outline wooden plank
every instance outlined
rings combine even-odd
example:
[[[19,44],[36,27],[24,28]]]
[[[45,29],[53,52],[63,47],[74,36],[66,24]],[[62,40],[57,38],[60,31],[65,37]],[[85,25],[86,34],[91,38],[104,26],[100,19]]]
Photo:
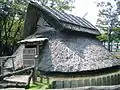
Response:
[[[28,68],[24,68],[24,69],[13,72],[3,75],[0,75],[0,79],[2,80],[3,78],[12,76],[13,75],[18,74],[25,71],[29,70],[33,70],[34,67],[26,67]]]
[[[15,71],[14,59],[12,57],[12,59],[13,71]]]
[[[53,88],[56,89],[60,89],[64,87],[63,85],[63,81],[53,81],[52,84]]]
[[[26,67],[33,66],[34,66],[35,62],[35,60],[33,59],[27,60],[25,58],[23,62],[25,67],[28,66]]]
[[[120,74],[118,74],[118,80],[119,82],[118,83],[120,84]]]
[[[116,74],[115,77],[116,84],[119,84],[120,81],[118,79],[118,74]]]
[[[78,86],[81,87],[85,84],[83,84],[83,79],[79,80],[78,81]]]
[[[116,81],[115,80],[115,76],[113,74],[111,77],[111,84],[114,85],[115,85]]]
[[[48,90],[120,90],[120,85],[113,85],[109,86],[89,86],[81,87],[73,88],[69,88],[55,89],[45,89]],[[40,90],[40,89],[39,88],[39,90]]]
[[[11,56],[4,56],[0,57],[0,59],[4,59],[11,58],[15,58],[17,56],[13,55]]]
[[[36,48],[26,48],[23,50],[23,54],[26,54],[29,55],[27,54],[32,55],[36,55]]]
[[[26,66],[34,66],[35,64],[35,58],[36,52],[36,48],[25,48],[23,51],[23,65]]]
[[[15,75],[10,77],[4,78],[4,80],[17,82],[22,82],[27,83],[28,81],[29,75]]]
[[[104,85],[102,83],[102,79],[101,78],[97,78],[97,86]]]
[[[107,76],[103,77],[103,85],[107,85],[107,78],[106,77]]]
[[[78,80],[71,80],[71,88],[78,87]]]
[[[90,79],[85,79],[84,82],[84,86],[90,86]]]
[[[111,77],[109,76],[107,76],[107,85],[111,85]]]
[[[91,78],[91,84],[92,86],[96,86],[97,85],[96,81],[97,80],[93,78],[92,80]]]
[[[70,82],[69,80],[65,80],[64,83],[64,88],[70,88],[71,87]]]

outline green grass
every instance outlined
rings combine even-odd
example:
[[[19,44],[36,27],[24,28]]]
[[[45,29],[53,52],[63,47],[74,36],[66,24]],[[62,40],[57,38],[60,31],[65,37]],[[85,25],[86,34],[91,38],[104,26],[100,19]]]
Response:
[[[26,90],[39,90],[37,89],[41,90],[44,90],[49,87],[49,84],[45,83],[38,83],[34,84],[31,84],[29,89]]]
[[[31,83],[29,89],[26,90],[47,90],[45,89],[49,88],[49,86],[51,82],[47,82],[47,81],[48,80],[43,78],[42,80],[42,84],[40,81],[40,77],[37,77],[37,82],[34,84]]]

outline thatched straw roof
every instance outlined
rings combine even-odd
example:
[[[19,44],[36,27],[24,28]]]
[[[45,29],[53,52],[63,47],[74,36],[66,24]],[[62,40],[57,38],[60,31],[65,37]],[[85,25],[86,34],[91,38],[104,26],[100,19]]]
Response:
[[[108,50],[104,48],[102,44],[96,39],[90,38],[91,37],[79,36],[69,36],[62,33],[58,32],[53,29],[53,31],[48,31],[43,30],[41,31],[45,31],[40,33],[41,30],[35,34],[40,35],[41,35],[45,37],[49,38],[49,41],[44,44],[43,50],[41,56],[41,61],[39,66],[39,70],[43,71],[52,72],[77,72],[81,71],[94,70],[101,69],[109,67],[116,66],[120,64],[120,60],[116,59]]]
[[[94,37],[93,36],[99,35],[99,31],[92,25],[86,20],[82,18],[67,14],[65,12],[61,12],[54,9],[50,8],[49,7],[40,5],[34,2],[31,2],[28,7],[28,9],[25,24],[25,32],[29,33],[25,35],[29,36],[29,35],[33,34],[32,36],[30,37],[37,37],[48,38],[49,40],[44,42],[43,44],[43,48],[41,52],[39,67],[37,68],[41,71],[50,72],[79,72],[84,71],[101,69],[115,66],[120,65],[120,60],[116,59],[101,43],[100,41],[99,41]],[[30,32],[32,31],[30,30],[34,30],[34,34]],[[87,35],[92,35],[92,37],[91,37]],[[35,27],[36,29],[32,28]],[[32,19],[36,18],[35,19],[35,20]]]
[[[42,16],[45,20],[48,23],[55,28],[60,31],[64,31],[66,29],[72,30],[76,31],[83,32],[94,35],[99,35],[100,33],[95,26],[94,26],[89,22],[85,19],[84,18],[80,18],[80,17],[65,13],[66,12],[59,11],[55,9],[45,6],[39,4],[35,2],[31,2],[28,7],[28,9],[27,13],[25,26],[26,34],[27,35],[32,32],[32,34],[35,28],[32,27],[35,27],[36,23],[36,19],[37,21],[39,16],[40,17]],[[32,30],[27,32],[27,29],[31,30],[29,29],[32,28],[30,29]],[[31,27],[30,26],[29,28],[30,24],[32,24]],[[26,24],[27,23],[29,24]]]

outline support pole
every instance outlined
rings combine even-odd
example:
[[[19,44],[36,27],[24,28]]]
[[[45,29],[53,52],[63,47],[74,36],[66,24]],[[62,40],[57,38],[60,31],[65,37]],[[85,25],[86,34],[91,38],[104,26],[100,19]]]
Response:
[[[36,63],[38,56],[38,55],[35,56],[34,67],[33,73],[33,77],[32,81],[33,79],[33,83],[34,85],[37,80],[37,65],[36,64],[38,63]]]
[[[12,59],[13,69],[13,73],[15,70],[14,59],[13,57]]]
[[[109,28],[108,31],[108,50],[111,51],[110,47],[111,35],[111,28]]]
[[[110,24],[108,30],[108,50],[111,51],[111,45],[110,47],[111,37],[112,25],[112,21],[110,19]]]
[[[36,81],[36,73],[35,66],[33,70],[33,74],[32,81],[34,85]]]

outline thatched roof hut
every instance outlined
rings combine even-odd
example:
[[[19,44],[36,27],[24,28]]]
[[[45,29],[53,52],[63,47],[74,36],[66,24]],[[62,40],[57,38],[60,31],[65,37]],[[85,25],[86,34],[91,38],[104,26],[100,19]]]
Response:
[[[89,22],[86,19],[71,15],[64,12],[59,11],[46,6],[41,5],[37,4],[39,3],[31,2],[28,7],[27,15],[26,16],[25,27],[24,36],[27,37],[29,36],[29,38],[38,37],[47,38],[50,40],[43,42],[43,46],[42,50],[40,54],[38,70],[42,72],[61,72],[65,73],[67,72],[71,73],[75,72],[88,71],[101,69],[108,68],[120,65],[120,60],[116,59],[102,44],[97,38],[96,40],[96,36],[100,34],[100,33],[96,27],[94,26]]]

